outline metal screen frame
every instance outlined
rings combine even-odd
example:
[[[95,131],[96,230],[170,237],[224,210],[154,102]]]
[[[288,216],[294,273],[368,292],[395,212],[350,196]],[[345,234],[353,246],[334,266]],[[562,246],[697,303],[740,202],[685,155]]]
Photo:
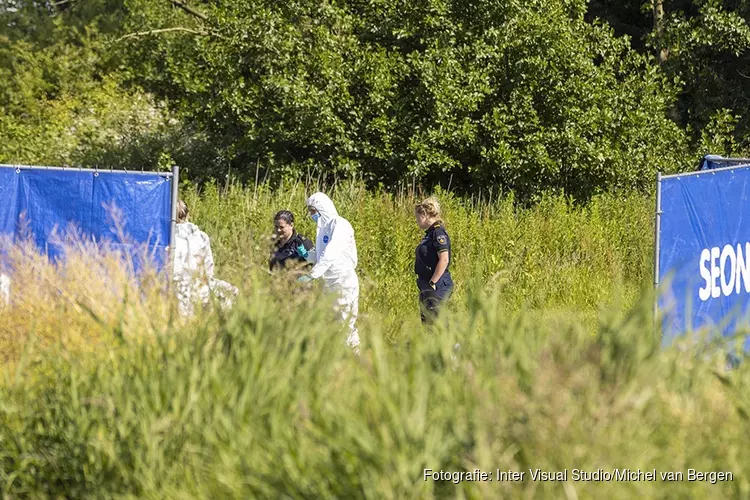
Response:
[[[20,173],[21,170],[41,170],[70,171],[92,173],[96,176],[103,174],[142,174],[155,175],[166,178],[167,181],[172,182],[170,201],[171,205],[169,242],[167,246],[168,252],[168,260],[172,266],[170,277],[174,272],[174,253],[172,250],[173,243],[175,239],[177,212],[177,205],[179,194],[179,166],[173,166],[171,172],[166,172],[146,171],[142,169],[136,170],[105,168],[87,168],[67,166],[47,166],[12,164],[0,164],[0,168],[8,168],[13,169]]]
[[[654,303],[653,307],[654,311],[654,315],[653,319],[655,328],[658,324],[658,289],[660,282],[660,268],[659,264],[660,256],[660,241],[661,219],[662,212],[661,207],[661,188],[662,176],[661,172],[657,172],[656,181],[656,190],[654,234]]]

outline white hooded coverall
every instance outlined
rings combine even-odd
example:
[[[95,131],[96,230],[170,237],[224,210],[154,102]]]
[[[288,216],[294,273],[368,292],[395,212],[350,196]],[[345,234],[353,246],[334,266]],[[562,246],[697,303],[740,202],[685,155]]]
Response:
[[[0,273],[0,305],[6,304],[5,305],[9,304],[10,298],[10,287],[11,281],[9,276],[3,273]]]
[[[313,279],[323,278],[326,290],[338,294],[336,308],[344,321],[348,322],[349,334],[345,344],[357,350],[360,343],[356,322],[358,314],[359,280],[355,270],[358,263],[357,251],[353,227],[347,220],[339,215],[331,199],[325,194],[318,192],[308,198],[307,205],[316,209],[320,216],[317,222],[315,253],[310,255],[310,260],[315,264],[310,273]]]
[[[223,306],[227,307],[231,305],[238,293],[238,289],[227,282],[214,278],[214,262],[209,237],[194,224],[189,222],[176,224],[174,251],[174,277],[180,310],[183,315],[192,315],[194,311],[193,306],[194,301],[198,300],[205,305],[209,302],[212,291],[218,295],[221,300]]]

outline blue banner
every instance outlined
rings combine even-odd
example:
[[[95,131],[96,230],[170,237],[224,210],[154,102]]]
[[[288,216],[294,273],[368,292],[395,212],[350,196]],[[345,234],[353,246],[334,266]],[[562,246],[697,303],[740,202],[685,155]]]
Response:
[[[161,268],[166,261],[166,248],[169,243],[171,216],[171,183],[168,178],[154,173],[118,173],[76,170],[16,169],[2,167],[0,171],[0,235],[14,242],[29,235],[39,249],[54,261],[63,253],[59,241],[70,233],[77,233],[85,238],[120,249],[130,256],[146,247],[155,265]]]
[[[750,207],[748,197],[750,193],[750,167],[746,166],[661,178],[661,211],[658,255],[660,292],[659,309],[664,315],[663,331],[665,343],[670,343],[675,337],[703,329],[710,329],[724,336],[732,336],[739,326],[745,325],[750,304]],[[750,337],[745,339],[744,347],[746,351],[750,348]]]
[[[709,154],[704,156],[701,160],[698,170],[710,170],[724,168],[734,166],[745,166],[750,165],[750,159],[736,158],[726,158],[716,155]]]

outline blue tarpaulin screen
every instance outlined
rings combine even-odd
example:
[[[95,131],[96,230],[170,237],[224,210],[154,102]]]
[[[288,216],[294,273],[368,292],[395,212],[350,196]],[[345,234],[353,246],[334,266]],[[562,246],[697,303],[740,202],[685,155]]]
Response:
[[[665,343],[669,344],[677,336],[707,327],[726,336],[733,335],[741,321],[744,325],[750,302],[750,204],[750,167],[738,167],[686,175],[661,178],[661,211],[658,254],[660,291],[659,309],[664,315],[663,331]],[[746,352],[750,347],[750,338],[746,338],[744,346]]]
[[[698,170],[706,170],[719,169],[733,166],[750,165],[750,159],[738,158],[726,158],[716,155],[709,154],[704,156],[701,160]]]
[[[127,253],[139,252],[146,245],[156,267],[163,266],[170,233],[171,197],[171,181],[164,176],[153,173],[114,173],[106,171],[96,172],[79,170],[27,169],[0,168],[0,234],[15,242],[24,236],[24,230],[31,236],[39,249],[54,260],[62,254],[58,239],[52,235],[63,236],[67,231],[75,230],[86,238],[102,243],[107,242],[111,247],[123,249]]]

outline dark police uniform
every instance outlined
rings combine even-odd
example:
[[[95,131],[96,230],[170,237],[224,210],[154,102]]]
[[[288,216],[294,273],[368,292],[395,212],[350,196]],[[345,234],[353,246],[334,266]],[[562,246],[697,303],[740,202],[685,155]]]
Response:
[[[420,303],[422,310],[421,318],[423,323],[431,321],[437,316],[440,304],[449,298],[454,286],[453,281],[449,271],[451,259],[451,246],[449,236],[441,222],[436,222],[426,230],[424,237],[416,249],[416,254],[414,271],[417,275],[417,286],[420,292]],[[438,253],[448,252],[449,258],[448,267],[435,285],[435,290],[430,285],[430,281],[438,262]]]
[[[270,261],[270,270],[277,268],[285,268],[290,264],[293,266],[301,264],[311,266],[306,260],[308,253],[314,246],[311,241],[295,231],[292,236],[285,244],[281,245],[277,242],[276,246],[273,252]]]

